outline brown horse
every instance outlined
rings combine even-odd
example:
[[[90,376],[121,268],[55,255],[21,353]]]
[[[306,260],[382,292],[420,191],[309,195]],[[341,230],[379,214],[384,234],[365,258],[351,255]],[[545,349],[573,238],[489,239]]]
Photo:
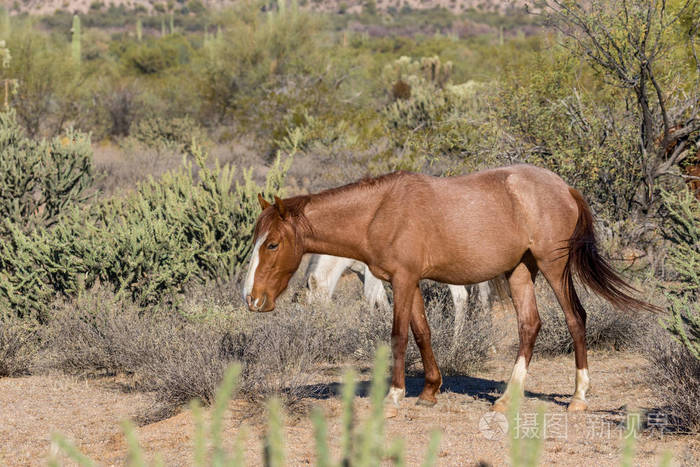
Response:
[[[574,289],[572,274],[577,273],[582,282],[618,307],[649,309],[654,307],[630,296],[632,290],[597,253],[591,211],[579,192],[548,170],[526,165],[516,165],[455,177],[443,178],[400,172],[362,181],[311,195],[276,200],[272,205],[259,196],[262,212],[256,223],[252,256],[244,288],[244,297],[251,311],[273,311],[277,297],[286,287],[305,253],[320,253],[357,259],[367,264],[374,275],[391,283],[395,297],[392,332],[393,367],[391,388],[388,398],[396,404],[405,394],[404,367],[409,325],[420,351],[425,371],[425,386],[417,402],[422,405],[434,405],[442,380],[433,354],[419,281],[425,278],[451,284],[474,284],[505,274],[517,314],[520,344],[517,360],[506,392],[495,403],[495,409],[503,410],[516,387],[521,391],[537,334],[541,325],[535,298],[534,278],[540,270],[553,289],[564,312],[575,345],[576,388],[569,410],[584,410],[587,405],[585,396],[589,386],[585,333],[586,314]]]

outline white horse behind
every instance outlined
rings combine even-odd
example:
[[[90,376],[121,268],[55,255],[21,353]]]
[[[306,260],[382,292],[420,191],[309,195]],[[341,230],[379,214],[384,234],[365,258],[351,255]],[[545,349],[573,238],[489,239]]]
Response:
[[[369,270],[368,266],[361,262],[353,259],[326,255],[312,255],[307,271],[307,286],[312,294],[325,299],[331,298],[340,278],[345,271],[349,269],[362,276],[364,288],[364,297],[371,306],[389,310],[391,309],[382,281],[374,276]],[[468,289],[461,285],[452,285],[448,284],[455,310],[455,323],[462,323],[468,298]],[[478,289],[474,292],[478,294],[478,299],[482,306],[488,307],[491,289],[487,281],[478,284]]]

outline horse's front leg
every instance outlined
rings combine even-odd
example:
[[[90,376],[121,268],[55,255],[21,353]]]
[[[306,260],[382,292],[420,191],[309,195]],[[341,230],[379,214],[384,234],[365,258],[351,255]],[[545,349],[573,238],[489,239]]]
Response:
[[[425,377],[425,386],[418,399],[417,404],[430,407],[435,405],[437,402],[436,396],[442,384],[442,378],[432,350],[431,341],[431,333],[425,313],[424,302],[420,287],[416,286],[413,296],[410,325],[418,348],[421,354]]]
[[[387,399],[398,406],[400,400],[404,398],[405,394],[405,360],[409,326],[411,319],[411,311],[413,303],[415,290],[418,285],[417,280],[413,281],[403,280],[399,278],[392,279],[392,286],[394,293],[394,310],[391,340],[393,358],[392,377],[391,386]]]

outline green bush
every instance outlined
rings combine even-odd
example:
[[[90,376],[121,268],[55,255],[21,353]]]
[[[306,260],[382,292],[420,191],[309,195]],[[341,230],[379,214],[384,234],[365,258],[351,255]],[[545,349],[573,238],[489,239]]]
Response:
[[[132,124],[129,132],[130,136],[143,145],[154,148],[159,151],[168,150],[178,153],[191,153],[193,142],[200,145],[206,141],[206,134],[200,126],[191,118],[186,116],[178,118],[167,119],[157,116],[142,119]]]
[[[120,293],[126,293],[139,303],[157,303],[170,294],[181,291],[187,283],[230,277],[236,274],[249,252],[255,220],[259,211],[256,195],[261,191],[268,199],[280,192],[289,161],[282,163],[279,158],[268,174],[265,188],[252,181],[252,171],[244,171],[242,182],[234,182],[235,168],[229,165],[210,168],[206,167],[206,156],[194,147],[197,174],[191,162],[185,162],[181,169],[167,173],[158,181],[151,179],[139,186],[136,192],[124,198],[109,199],[93,204],[88,210],[74,209],[60,223],[49,229],[41,229],[27,234],[10,221],[6,223],[9,233],[6,241],[0,244],[0,301],[19,315],[45,319],[49,301],[57,294],[68,296],[76,294],[98,281],[109,284]]]
[[[267,105],[278,106],[298,93],[303,93],[319,83],[312,78],[323,72],[325,59],[320,56],[319,36],[321,23],[317,15],[298,9],[294,3],[290,8],[269,11],[262,15],[254,4],[246,4],[234,10],[223,13],[220,20],[221,29],[214,39],[206,41],[198,64],[199,90],[206,114],[222,120],[234,113],[238,117],[258,120],[264,112],[259,110]],[[254,106],[258,110],[251,115],[240,110],[248,110]],[[260,102],[269,98],[271,102]]]
[[[12,60],[4,72],[5,77],[17,80],[17,90],[11,97],[11,104],[17,113],[18,120],[32,138],[41,133],[56,134],[64,128],[65,124],[77,115],[76,109],[85,96],[86,89],[85,84],[86,76],[71,58],[71,48],[66,38],[59,36],[51,36],[36,31],[31,23],[14,20],[6,39],[7,45],[11,52]]]
[[[189,62],[194,52],[188,38],[178,35],[168,35],[168,36],[156,39],[152,38],[142,42],[130,42],[125,51],[121,57],[122,62],[128,70],[134,73],[144,75],[155,75]]]
[[[0,228],[0,239],[7,230],[6,223],[11,222],[24,231],[30,230],[38,226],[50,226],[57,222],[60,214],[86,200],[94,180],[90,140],[87,135],[70,130],[64,137],[57,137],[50,141],[38,141],[27,138],[17,122],[15,112],[11,110],[0,114],[0,219],[4,220]]]

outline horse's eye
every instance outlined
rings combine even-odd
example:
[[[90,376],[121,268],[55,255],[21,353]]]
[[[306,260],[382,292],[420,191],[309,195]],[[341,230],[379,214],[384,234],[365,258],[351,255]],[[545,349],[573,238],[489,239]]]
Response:
[[[277,243],[271,243],[266,247],[270,250],[275,250],[277,249],[279,244]]]

